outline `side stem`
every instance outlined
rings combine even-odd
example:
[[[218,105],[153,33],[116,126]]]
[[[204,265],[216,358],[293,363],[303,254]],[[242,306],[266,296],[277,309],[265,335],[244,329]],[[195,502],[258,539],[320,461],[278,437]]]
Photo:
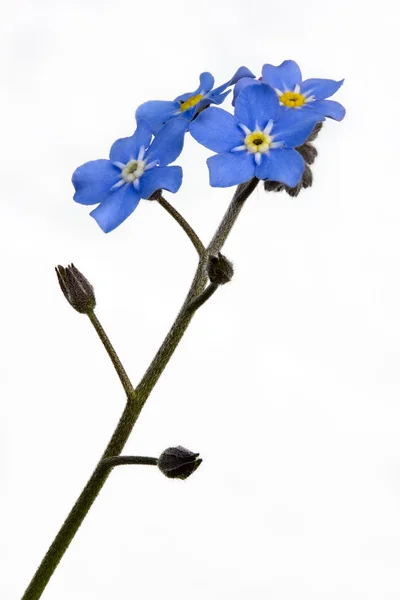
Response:
[[[175,220],[185,232],[200,256],[205,253],[205,247],[196,233],[193,229],[180,213],[160,194],[155,197],[158,202]]]
[[[116,466],[125,465],[148,465],[157,466],[158,462],[158,458],[139,456],[121,456],[116,456],[107,458],[102,461],[101,465],[105,468],[112,468]]]
[[[123,387],[128,398],[133,399],[135,396],[135,391],[127,374],[120,360],[100,322],[93,311],[87,314],[92,324],[105,348],[116,371]]]

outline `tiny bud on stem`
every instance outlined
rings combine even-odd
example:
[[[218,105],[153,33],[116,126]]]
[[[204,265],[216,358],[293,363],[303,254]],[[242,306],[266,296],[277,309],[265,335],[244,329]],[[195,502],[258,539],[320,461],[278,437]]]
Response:
[[[66,299],[73,308],[80,313],[87,314],[91,313],[94,309],[96,305],[96,301],[93,287],[80,271],[72,264],[65,268],[59,264],[55,269],[60,287]]]

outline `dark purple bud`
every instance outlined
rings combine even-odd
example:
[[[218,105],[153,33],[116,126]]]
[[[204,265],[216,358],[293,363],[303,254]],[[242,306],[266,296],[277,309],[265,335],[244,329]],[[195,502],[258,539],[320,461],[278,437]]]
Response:
[[[93,311],[96,305],[96,301],[93,287],[80,271],[72,264],[65,268],[59,264],[55,269],[60,287],[65,297],[71,306],[77,311],[81,313],[87,314]]]
[[[223,285],[231,281],[234,271],[232,263],[222,254],[220,253],[216,256],[210,256],[208,260],[207,267],[207,271],[210,282],[219,285]]]
[[[181,446],[167,448],[158,459],[158,467],[165,476],[169,478],[178,478],[183,480],[187,478],[198,468],[202,461],[199,457],[199,453],[194,453]]]
[[[315,125],[313,130],[307,139],[305,143],[311,142],[315,140],[320,132],[323,126],[323,121],[319,122]]]
[[[299,194],[301,190],[310,187],[313,182],[313,175],[310,167],[314,162],[318,153],[315,147],[310,142],[315,140],[321,130],[323,124],[321,122],[316,124],[310,135],[302,145],[296,148],[297,152],[299,152],[303,158],[305,163],[305,168],[301,180],[295,187],[291,188],[286,185],[279,182],[266,180],[264,182],[264,189],[267,191],[276,191],[274,192],[286,191],[290,196],[295,197]]]
[[[297,150],[302,156],[306,164],[310,165],[313,164],[318,153],[315,147],[310,143],[304,143],[303,145],[297,148]]]

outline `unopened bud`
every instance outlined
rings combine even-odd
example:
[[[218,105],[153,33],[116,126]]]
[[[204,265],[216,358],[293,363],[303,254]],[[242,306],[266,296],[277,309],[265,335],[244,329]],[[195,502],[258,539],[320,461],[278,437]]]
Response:
[[[220,253],[216,256],[210,256],[208,260],[207,271],[210,282],[218,285],[222,285],[230,282],[234,273],[233,264],[222,254]]]
[[[318,153],[315,147],[310,142],[315,140],[322,128],[322,122],[315,125],[313,130],[305,142],[301,146],[294,148],[300,153],[304,160],[305,166],[302,178],[296,186],[292,188],[279,182],[266,180],[264,182],[264,189],[267,191],[276,191],[274,192],[286,191],[291,197],[297,197],[301,190],[312,186],[313,180],[313,175],[309,165],[313,164]]]
[[[307,139],[305,143],[315,141],[323,126],[323,122],[321,121],[322,122],[318,122],[314,127],[311,133]]]
[[[306,142],[301,146],[297,148],[297,150],[302,156],[306,164],[310,165],[313,164],[318,153],[315,147],[310,143]]]
[[[171,447],[166,449],[160,456],[157,463],[159,468],[164,475],[169,478],[178,478],[183,480],[189,477],[200,465],[202,461],[199,457],[199,453],[194,453],[181,446]]]
[[[59,264],[55,269],[60,287],[65,297],[71,306],[80,313],[84,313],[86,314],[92,312],[96,305],[96,301],[93,287],[80,271],[72,264],[65,268]]]

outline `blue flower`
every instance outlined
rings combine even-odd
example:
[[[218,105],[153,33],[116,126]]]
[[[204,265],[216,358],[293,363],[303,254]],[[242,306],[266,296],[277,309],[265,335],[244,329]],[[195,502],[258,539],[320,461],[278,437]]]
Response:
[[[212,104],[221,104],[230,92],[227,88],[237,83],[241,77],[253,77],[253,74],[245,67],[240,67],[231,79],[217,88],[213,89],[214,83],[214,78],[209,72],[205,72],[200,75],[200,83],[197,89],[193,92],[186,93],[179,96],[173,101],[149,101],[139,106],[136,112],[136,120],[144,119],[150,123],[153,133],[156,134],[163,125],[171,119],[181,116],[187,120],[187,129],[189,126],[189,122],[205,108]]]
[[[302,177],[304,169],[304,162],[302,157],[294,148],[304,143],[321,117],[312,111],[306,113],[302,111],[280,111],[278,96],[270,86],[264,84],[247,86],[237,98],[234,116],[219,108],[210,108],[199,115],[190,125],[190,132],[197,142],[218,153],[207,160],[210,176],[210,185],[216,187],[227,187],[245,182],[254,177],[281,182],[290,187],[295,187]]]
[[[174,193],[180,188],[182,181],[182,168],[177,166],[166,166],[177,158],[182,150],[186,124],[182,119],[176,119],[163,127],[151,143],[152,135],[150,125],[145,121],[139,121],[135,132],[131,137],[119,139],[112,145],[109,160],[103,159],[88,162],[77,168],[72,177],[72,182],[75,188],[74,200],[81,204],[87,205],[100,204],[90,214],[106,234],[121,224],[136,208],[141,198],[149,198],[156,190],[165,189]]]
[[[234,91],[234,104],[237,97],[247,85],[265,83],[274,88],[280,100],[280,104],[285,110],[292,109],[312,110],[320,115],[320,120],[329,117],[338,121],[342,120],[346,114],[343,106],[337,102],[325,99],[333,95],[342,85],[344,80],[338,81],[327,79],[308,79],[302,82],[302,75],[298,64],[291,60],[286,60],[278,67],[268,64],[263,65],[262,78],[255,80],[248,77],[242,78],[236,85]]]

